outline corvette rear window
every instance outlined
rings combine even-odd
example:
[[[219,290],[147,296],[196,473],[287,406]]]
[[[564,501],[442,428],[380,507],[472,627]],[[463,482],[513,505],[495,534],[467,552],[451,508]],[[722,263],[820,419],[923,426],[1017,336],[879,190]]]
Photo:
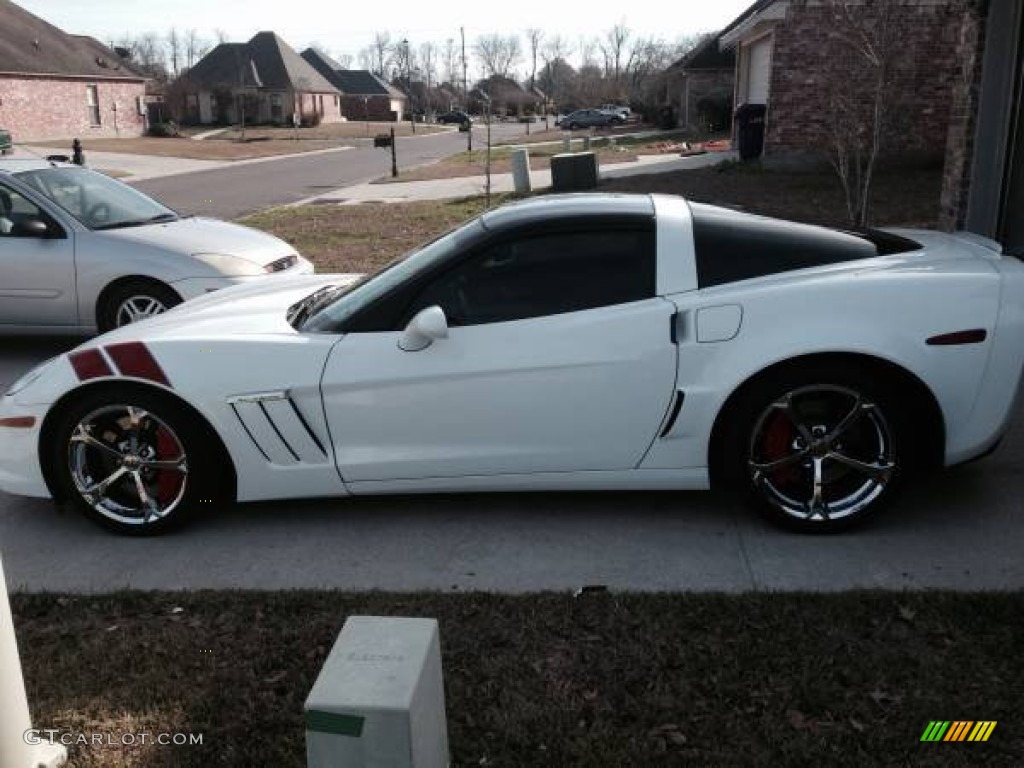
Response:
[[[779,220],[691,202],[699,288],[704,288],[794,270],[839,263],[916,250],[922,247],[919,243],[901,236],[875,230],[852,232]]]

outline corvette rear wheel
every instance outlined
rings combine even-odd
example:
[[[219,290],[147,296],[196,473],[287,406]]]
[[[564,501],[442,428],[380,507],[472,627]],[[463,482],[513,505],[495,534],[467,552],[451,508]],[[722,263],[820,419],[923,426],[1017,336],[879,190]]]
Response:
[[[812,374],[791,372],[756,386],[740,403],[730,430],[727,451],[731,479],[739,483],[755,506],[775,522],[802,532],[835,532],[859,524],[883,506],[893,494],[900,478],[901,437],[911,435],[897,397],[864,375],[825,369]]]
[[[195,418],[181,406],[154,393],[127,390],[91,392],[62,413],[52,460],[58,479],[70,500],[87,516],[103,526],[128,535],[147,535],[159,533],[181,524],[201,503],[211,507],[216,485],[212,469],[217,461],[204,443],[204,436]]]

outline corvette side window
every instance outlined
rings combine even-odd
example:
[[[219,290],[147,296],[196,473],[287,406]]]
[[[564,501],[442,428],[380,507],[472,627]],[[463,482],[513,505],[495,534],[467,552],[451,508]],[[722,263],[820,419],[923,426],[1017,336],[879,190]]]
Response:
[[[427,306],[440,305],[453,326],[502,322],[578,311],[642,300],[655,295],[655,257],[653,233],[648,229],[623,229],[562,232],[516,238],[492,245],[430,284],[414,303],[409,315]]]

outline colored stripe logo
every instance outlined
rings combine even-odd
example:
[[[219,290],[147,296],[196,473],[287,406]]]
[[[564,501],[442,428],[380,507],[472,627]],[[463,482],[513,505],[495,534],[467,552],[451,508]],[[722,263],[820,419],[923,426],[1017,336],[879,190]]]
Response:
[[[923,742],[951,741],[955,742],[972,741],[988,741],[998,721],[931,721],[926,728],[920,739]]]

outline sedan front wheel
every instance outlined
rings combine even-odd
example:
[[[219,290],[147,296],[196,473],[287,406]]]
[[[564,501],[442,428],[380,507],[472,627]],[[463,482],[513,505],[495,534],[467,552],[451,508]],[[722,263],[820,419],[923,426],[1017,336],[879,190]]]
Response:
[[[182,302],[181,297],[169,287],[154,281],[132,280],[113,289],[103,300],[98,309],[97,317],[99,330],[103,333],[163,313]]]

